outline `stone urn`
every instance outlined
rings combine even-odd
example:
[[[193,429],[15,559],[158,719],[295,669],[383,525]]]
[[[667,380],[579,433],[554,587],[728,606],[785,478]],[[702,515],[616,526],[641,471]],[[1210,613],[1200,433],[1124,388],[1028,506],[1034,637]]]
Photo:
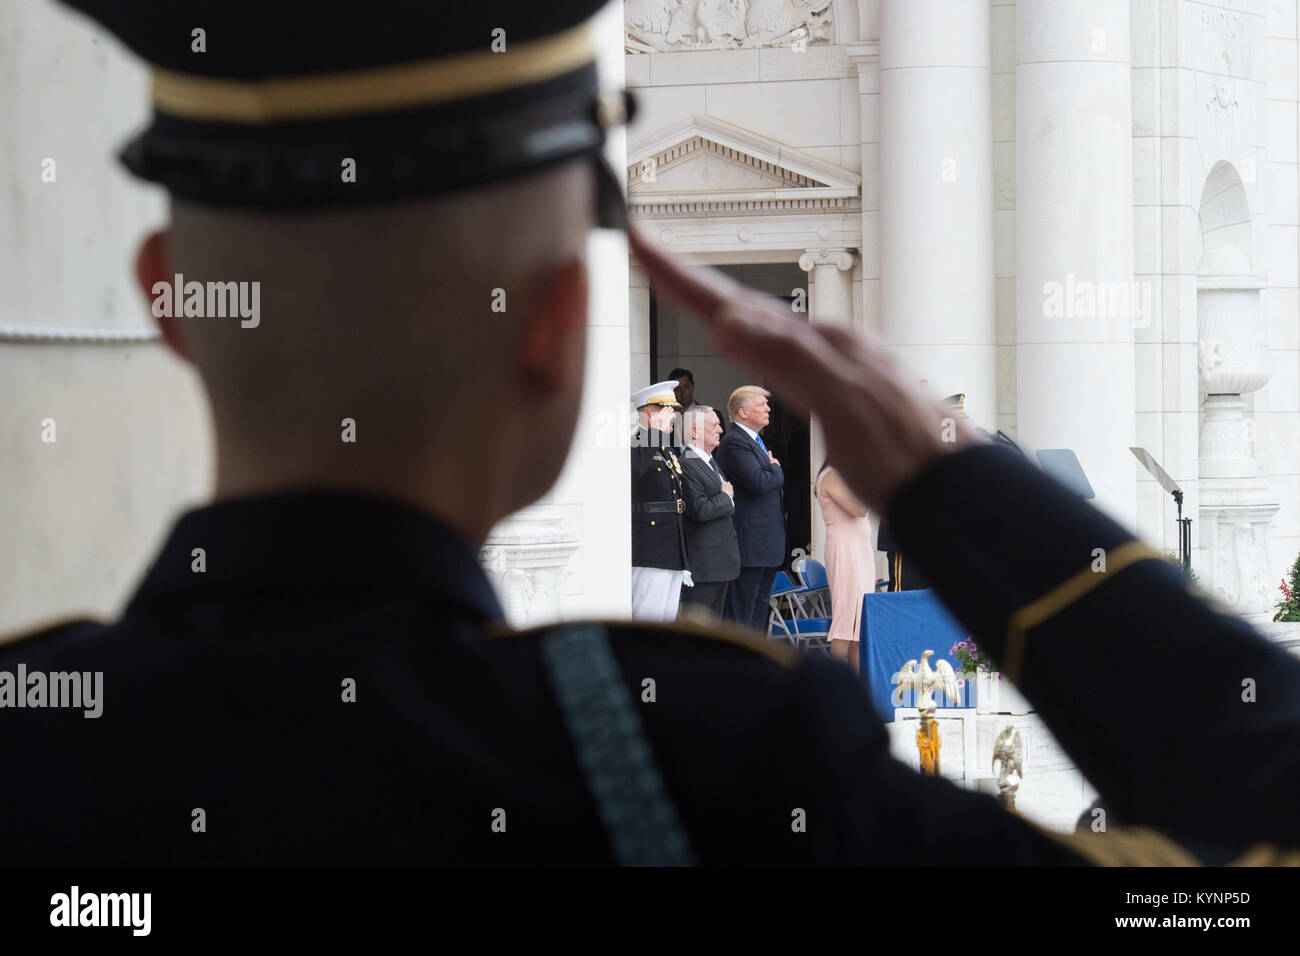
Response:
[[[1198,457],[1200,545],[1205,557],[1201,577],[1218,599],[1247,618],[1263,621],[1271,617],[1272,601],[1267,543],[1269,527],[1280,506],[1260,472],[1256,458],[1256,420],[1248,410],[1245,396],[1262,388],[1269,380],[1266,351],[1261,343],[1260,292],[1264,281],[1251,273],[1247,257],[1233,246],[1208,248],[1198,271],[1198,378],[1203,398]]]

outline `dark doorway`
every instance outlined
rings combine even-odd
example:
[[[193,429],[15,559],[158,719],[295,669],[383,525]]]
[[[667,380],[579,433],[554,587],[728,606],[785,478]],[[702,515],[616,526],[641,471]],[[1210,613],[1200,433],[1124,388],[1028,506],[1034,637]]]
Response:
[[[811,490],[810,433],[808,420],[781,403],[774,391],[771,403],[773,410],[768,428],[764,432],[765,441],[781,463],[785,478],[785,495],[787,539],[787,558],[784,568],[788,571],[795,549],[807,555],[811,550]]]
[[[695,401],[716,407],[727,427],[726,404],[733,388],[746,384],[758,384],[771,390],[772,386],[754,372],[718,354],[710,339],[699,323],[669,303],[657,301],[652,292],[650,303],[650,380],[657,381],[676,366],[691,370],[696,380]],[[780,461],[786,477],[785,498],[787,533],[787,558],[785,566],[788,571],[792,550],[811,551],[811,471],[819,464],[810,462],[810,422],[782,403],[780,394],[773,390],[771,422],[763,434],[765,442]],[[792,262],[722,267],[722,271],[751,286],[783,300],[793,301],[796,289],[806,290],[806,275]],[[807,313],[797,313],[806,320]]]

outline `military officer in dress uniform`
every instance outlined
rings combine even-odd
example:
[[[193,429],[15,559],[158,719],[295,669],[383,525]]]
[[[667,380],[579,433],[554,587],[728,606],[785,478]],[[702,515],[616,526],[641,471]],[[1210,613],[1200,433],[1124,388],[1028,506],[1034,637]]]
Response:
[[[717,343],[801,411],[819,414],[831,456],[862,501],[888,514],[899,540],[979,643],[1008,671],[1126,828],[1063,837],[1003,811],[994,800],[915,773],[894,759],[865,690],[844,667],[725,627],[577,621],[522,632],[510,630],[475,553],[496,521],[542,496],[561,473],[582,390],[587,314],[585,244],[591,227],[620,221],[600,145],[619,104],[599,97],[590,24],[599,2],[435,4],[322,0],[307,11],[245,0],[203,6],[206,53],[191,51],[192,7],[130,0],[75,0],[152,65],[153,121],[124,152],[128,169],[170,192],[170,223],[143,243],[135,267],[145,293],[176,273],[209,281],[259,280],[268,288],[258,328],[196,316],[158,319],[169,347],[194,365],[211,400],[217,443],[216,500],[179,519],[118,619],[47,625],[0,647],[0,763],[6,777],[0,855],[7,863],[888,863],[1277,862],[1300,847],[1300,662],[1189,589],[1181,571],[1026,462],[962,428],[952,444],[934,434],[937,407],[915,391],[879,345],[833,325],[807,324],[722,274],[689,266],[633,231],[633,246],[660,294],[698,315]],[[103,675],[96,716],[51,705],[49,674]],[[512,289],[507,312],[492,312],[493,289]],[[339,442],[340,417],[354,421],[356,442]]]
[[[672,621],[677,617],[683,583],[691,587],[683,521],[684,505],[682,465],[675,449],[674,436],[681,434],[678,402],[674,390],[679,382],[671,380],[644,387],[630,397],[638,411],[639,423],[632,437],[631,462],[632,595],[631,614],[635,620]]]

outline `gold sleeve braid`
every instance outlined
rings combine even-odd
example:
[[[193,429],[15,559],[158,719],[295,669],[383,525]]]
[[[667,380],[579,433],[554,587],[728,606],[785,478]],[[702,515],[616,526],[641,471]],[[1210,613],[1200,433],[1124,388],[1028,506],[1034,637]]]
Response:
[[[1150,558],[1165,560],[1142,541],[1131,540],[1105,554],[1106,568],[1100,572],[1085,568],[1036,600],[1018,609],[1008,618],[1002,665],[1002,670],[1013,683],[1019,683],[1022,672],[1025,639],[1028,631],[1040,625],[1077,601],[1083,596],[1136,562]]]
[[[1100,833],[1060,833],[1030,822],[1037,830],[1097,866],[1132,866],[1195,867],[1206,865],[1184,848],[1159,832],[1146,828],[1116,828]],[[1300,850],[1280,848],[1272,844],[1257,844],[1227,865],[1231,867],[1274,866],[1300,867]]]

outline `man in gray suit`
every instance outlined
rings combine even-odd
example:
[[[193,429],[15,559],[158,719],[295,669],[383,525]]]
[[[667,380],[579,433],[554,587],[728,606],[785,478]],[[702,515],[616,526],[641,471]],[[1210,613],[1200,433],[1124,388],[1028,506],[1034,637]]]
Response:
[[[707,608],[715,615],[722,616],[729,584],[740,574],[740,555],[734,519],[734,491],[711,455],[719,443],[723,431],[719,415],[709,406],[694,404],[684,417],[684,432],[686,447],[682,458],[686,548],[695,586],[683,588],[681,602]]]

